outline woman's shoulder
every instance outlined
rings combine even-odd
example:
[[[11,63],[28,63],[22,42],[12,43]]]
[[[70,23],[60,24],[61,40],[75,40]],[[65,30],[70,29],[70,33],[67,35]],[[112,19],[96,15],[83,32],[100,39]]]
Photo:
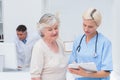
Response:
[[[39,47],[43,45],[43,41],[42,38],[40,39],[39,40],[35,42],[34,46],[39,46]]]
[[[56,40],[58,45],[63,47],[64,45],[64,43],[62,39],[59,38]]]

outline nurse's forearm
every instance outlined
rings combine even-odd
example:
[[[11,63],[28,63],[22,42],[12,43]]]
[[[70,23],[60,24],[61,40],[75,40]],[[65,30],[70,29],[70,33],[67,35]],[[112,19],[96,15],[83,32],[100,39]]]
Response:
[[[109,76],[110,72],[106,71],[99,71],[97,72],[93,73],[89,73],[85,76],[87,77],[96,78],[101,78]]]

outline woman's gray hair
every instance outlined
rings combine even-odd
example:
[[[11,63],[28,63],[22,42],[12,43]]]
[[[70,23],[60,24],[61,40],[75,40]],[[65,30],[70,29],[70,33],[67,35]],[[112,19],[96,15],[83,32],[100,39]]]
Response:
[[[41,36],[42,37],[43,37],[41,31],[42,30],[46,27],[51,27],[53,24],[58,23],[59,26],[59,22],[60,22],[58,18],[59,17],[50,13],[46,13],[48,14],[44,14],[41,18],[37,24],[37,28]]]
[[[93,8],[90,8],[84,12],[82,17],[84,18],[82,19],[90,19],[94,20],[97,26],[99,26],[101,24],[102,18],[101,14],[97,9]]]

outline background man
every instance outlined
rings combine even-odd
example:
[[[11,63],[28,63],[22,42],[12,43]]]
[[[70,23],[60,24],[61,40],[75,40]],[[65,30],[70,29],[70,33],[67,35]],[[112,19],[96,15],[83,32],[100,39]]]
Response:
[[[16,29],[17,39],[16,37],[16,42],[17,54],[18,68],[18,69],[22,69],[29,68],[29,66],[31,59],[32,48],[34,44],[39,38],[39,36],[33,35],[33,36],[29,34],[28,35],[27,28],[25,25],[19,25]]]

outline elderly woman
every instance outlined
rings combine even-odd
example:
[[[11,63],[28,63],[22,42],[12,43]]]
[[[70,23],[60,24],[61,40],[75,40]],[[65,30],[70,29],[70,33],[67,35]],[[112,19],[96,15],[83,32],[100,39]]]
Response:
[[[98,71],[89,73],[84,70],[84,69],[80,67],[76,70],[71,68],[69,68],[69,71],[73,74],[79,75],[83,77],[76,78],[76,80],[110,80],[110,79],[109,75],[113,68],[112,67],[112,58],[111,43],[107,38],[97,31],[97,29],[100,25],[101,23],[101,15],[99,11],[97,9],[93,8],[90,8],[86,11],[85,11],[82,17],[83,17],[83,27],[84,33],[83,35],[78,37],[74,42],[73,49],[72,53],[70,57],[69,64],[74,63],[72,62],[81,63],[88,63],[90,62],[95,63]]]
[[[59,20],[55,15],[51,14],[44,14],[41,18],[38,24],[38,31],[39,31],[42,38],[37,42],[36,43],[33,48],[32,54],[31,65],[30,73],[31,73],[32,80],[65,80],[65,76],[67,64],[67,57],[64,53],[63,46],[62,42],[60,41],[58,37],[59,35]]]

